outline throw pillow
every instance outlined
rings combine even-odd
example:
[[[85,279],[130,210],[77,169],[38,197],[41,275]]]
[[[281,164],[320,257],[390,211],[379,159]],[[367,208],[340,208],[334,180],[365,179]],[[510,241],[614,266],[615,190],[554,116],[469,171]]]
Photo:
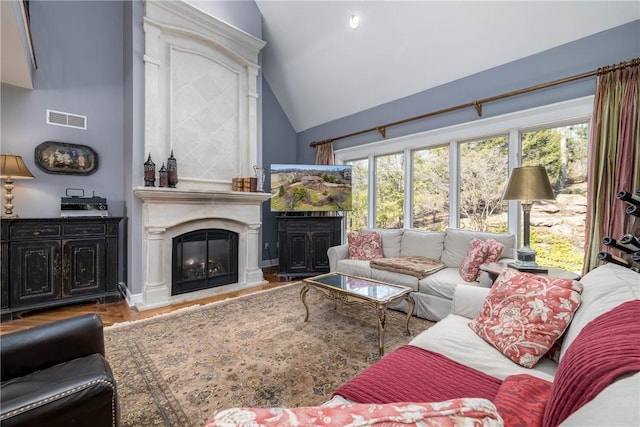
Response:
[[[484,261],[490,246],[485,242],[472,236],[469,248],[465,257],[460,267],[460,273],[463,280],[470,282],[475,281],[477,276],[479,275],[479,267]]]
[[[487,254],[483,262],[484,263],[490,263],[495,262],[500,259],[504,249],[504,245],[496,240],[489,237],[486,241],[488,247]],[[481,272],[479,270],[476,276],[475,281],[479,281]]]
[[[359,232],[349,232],[347,235],[349,254],[350,259],[367,260],[383,257],[381,234],[374,232],[361,233]]]
[[[484,302],[480,314],[468,324],[477,334],[513,361],[527,368],[535,366],[539,359],[547,353],[554,343],[564,332],[581,302],[582,283],[569,279],[554,278],[522,272],[507,268],[499,275]]]
[[[342,426],[360,427],[376,425],[393,426],[435,427],[450,426],[471,426],[500,427],[504,425],[493,403],[486,399],[472,398],[464,398],[437,402],[424,403],[420,402],[397,402],[385,404],[361,403],[348,403],[331,406],[280,408],[229,408],[216,413],[208,420],[206,427],[273,426],[301,427]]]

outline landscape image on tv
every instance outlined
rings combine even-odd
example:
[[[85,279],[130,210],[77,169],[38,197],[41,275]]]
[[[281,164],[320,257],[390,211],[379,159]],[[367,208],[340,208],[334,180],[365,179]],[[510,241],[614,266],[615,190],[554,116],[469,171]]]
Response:
[[[284,212],[323,211],[348,211],[352,209],[352,165],[296,165],[272,164],[270,169],[271,189],[271,211]]]

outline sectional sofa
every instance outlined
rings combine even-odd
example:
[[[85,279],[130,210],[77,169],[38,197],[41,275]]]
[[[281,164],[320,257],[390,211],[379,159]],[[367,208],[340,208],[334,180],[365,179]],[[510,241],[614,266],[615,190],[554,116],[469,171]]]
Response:
[[[440,400],[464,397],[481,397],[495,404],[505,426],[513,425],[574,426],[640,426],[640,274],[613,264],[606,264],[586,274],[579,282],[582,289],[577,310],[561,338],[556,353],[544,356],[531,368],[521,366],[476,333],[470,326],[486,307],[485,301],[491,289],[461,285],[456,288],[452,313],[432,327],[419,334],[407,345],[415,354],[399,357],[403,347],[391,353],[337,390],[333,399],[325,404],[330,406],[358,402],[388,403],[402,401],[423,401],[425,393]],[[420,351],[425,351],[433,357],[440,357],[438,366],[422,361]],[[481,391],[464,391],[473,382],[483,383]],[[458,365],[444,369],[446,363]],[[389,397],[375,397],[378,393]]]
[[[513,259],[516,243],[514,234],[482,232],[450,228],[443,232],[430,232],[411,229],[378,229],[362,228],[359,233],[378,233],[381,237],[384,258],[409,257],[424,257],[443,262],[443,268],[422,278],[407,274],[371,267],[371,261],[350,258],[349,243],[329,248],[328,253],[330,270],[400,285],[410,286],[414,291],[412,295],[415,301],[415,316],[435,321],[441,320],[451,312],[452,302],[455,289],[458,284],[487,287],[492,284],[486,274],[482,274],[475,280],[465,281],[461,275],[460,268],[468,253],[473,238],[485,241],[493,239],[504,246],[498,259],[504,261]],[[406,312],[406,306],[399,307]]]
[[[506,269],[490,288],[462,284],[456,287],[452,302],[452,313],[414,338],[410,343],[393,351],[337,389],[331,399],[321,406],[292,408],[230,408],[212,416],[206,427],[241,425],[335,426],[396,425],[429,426],[480,425],[487,427],[540,426],[549,427],[640,426],[640,273],[612,264],[606,264],[591,271],[579,281],[541,277]],[[496,297],[500,297],[502,306],[497,312],[505,324],[495,329],[507,345],[483,337],[472,327],[493,310]],[[516,328],[510,328],[510,322],[524,325],[534,317],[540,329],[534,329],[543,340],[551,329],[555,333],[542,349]],[[518,345],[522,352],[537,352],[536,360],[510,353],[509,349]],[[510,336],[528,339],[511,341]]]

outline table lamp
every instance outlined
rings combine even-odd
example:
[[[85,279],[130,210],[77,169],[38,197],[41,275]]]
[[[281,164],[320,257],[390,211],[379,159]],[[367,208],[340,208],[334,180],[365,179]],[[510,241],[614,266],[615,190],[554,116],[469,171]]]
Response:
[[[548,176],[544,167],[540,166],[527,166],[513,169],[503,195],[503,200],[517,200],[521,202],[524,215],[523,222],[523,247],[517,250],[517,262],[509,263],[508,266],[520,270],[544,271],[546,268],[540,266],[535,262],[536,252],[530,248],[530,213],[533,201],[540,200],[554,200],[555,198]]]
[[[2,215],[3,218],[15,218],[18,216],[13,213],[14,204],[12,203],[14,196],[12,193],[14,179],[33,179],[34,177],[26,166],[21,156],[9,154],[0,154],[0,178],[5,180],[4,188],[5,190],[5,203],[4,212]]]

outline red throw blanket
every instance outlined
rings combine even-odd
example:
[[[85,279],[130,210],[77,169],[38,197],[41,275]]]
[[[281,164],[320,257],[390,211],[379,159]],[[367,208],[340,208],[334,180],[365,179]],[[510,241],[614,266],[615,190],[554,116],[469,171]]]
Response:
[[[415,346],[404,345],[377,362],[335,391],[334,395],[339,395],[357,403],[425,402],[438,402],[458,398],[475,397],[493,400],[501,384],[500,380],[447,358],[441,355]]]
[[[633,300],[620,305],[587,324],[569,347],[561,360],[555,375],[550,398],[545,409],[543,426],[548,427],[556,427],[578,409],[590,401],[605,388],[620,376],[640,371],[640,329],[637,324],[640,317],[640,300]],[[603,410],[615,410],[615,408],[603,408]]]

